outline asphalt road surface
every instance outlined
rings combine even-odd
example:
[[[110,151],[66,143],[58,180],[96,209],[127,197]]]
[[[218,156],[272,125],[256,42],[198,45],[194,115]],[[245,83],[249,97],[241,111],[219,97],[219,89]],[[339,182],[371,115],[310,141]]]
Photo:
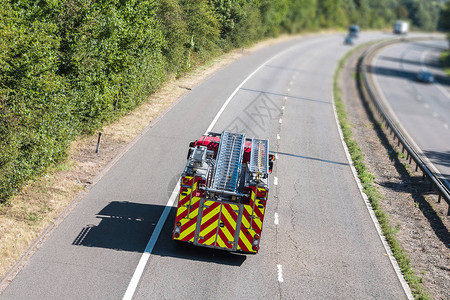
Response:
[[[245,57],[223,69],[194,89],[144,135],[110,170],[92,189],[30,259],[28,263],[1,295],[0,299],[122,299],[149,240],[154,232],[158,238],[132,294],[134,299],[402,299],[407,297],[388,257],[355,181],[340,139],[333,109],[332,94],[333,75],[338,61],[351,47],[343,45],[344,33],[306,37],[270,46]],[[245,131],[248,136],[269,138],[271,151],[279,153],[270,179],[271,187],[259,254],[244,255],[174,243],[171,239],[175,209],[171,208],[160,234],[155,228],[184,167],[189,142],[199,138],[212,123],[214,131]],[[356,43],[389,37],[380,33],[362,33]],[[213,119],[238,86],[240,87],[213,125]]]
[[[435,172],[450,186],[450,81],[441,68],[439,60],[440,54],[448,48],[448,42],[443,40],[425,41],[396,44],[383,48],[376,56],[372,62],[371,74],[377,88],[389,110],[409,139],[428,161],[432,163]],[[417,80],[417,75],[420,70],[429,70],[434,76],[436,80],[432,83],[424,83]]]

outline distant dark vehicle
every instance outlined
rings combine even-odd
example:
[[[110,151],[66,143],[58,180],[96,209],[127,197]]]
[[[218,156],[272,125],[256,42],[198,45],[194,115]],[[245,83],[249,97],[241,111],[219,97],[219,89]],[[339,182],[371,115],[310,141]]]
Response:
[[[347,45],[354,45],[354,38],[351,36],[349,35],[345,37],[344,44]]]
[[[430,72],[426,70],[422,70],[418,73],[417,78],[417,80],[421,82],[427,83],[431,83],[434,82],[434,77],[431,72]]]
[[[359,30],[359,26],[355,25],[351,25],[349,28],[349,36],[354,37],[352,38],[357,38],[359,34],[360,28]]]

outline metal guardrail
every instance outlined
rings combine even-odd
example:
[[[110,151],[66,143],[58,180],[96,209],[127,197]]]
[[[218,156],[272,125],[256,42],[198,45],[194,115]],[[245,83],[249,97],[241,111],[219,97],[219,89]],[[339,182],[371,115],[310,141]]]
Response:
[[[423,178],[427,177],[430,181],[430,189],[434,188],[438,195],[438,202],[440,202],[442,197],[446,201],[449,206],[447,216],[450,216],[450,187],[446,186],[427,165],[422,159],[415,149],[413,148],[393,121],[382,105],[374,91],[374,89],[369,82],[367,75],[367,59],[378,50],[388,45],[403,41],[424,40],[426,39],[422,38],[419,39],[412,39],[390,40],[382,42],[372,46],[366,50],[359,60],[357,70],[359,74],[358,78],[360,86],[366,92],[368,97],[376,109],[386,125],[390,128],[391,134],[394,134],[394,139],[397,138],[398,142],[398,146],[402,145],[402,153],[407,152],[407,159],[409,159],[409,165],[413,159],[416,165],[416,172],[419,167],[423,174]]]

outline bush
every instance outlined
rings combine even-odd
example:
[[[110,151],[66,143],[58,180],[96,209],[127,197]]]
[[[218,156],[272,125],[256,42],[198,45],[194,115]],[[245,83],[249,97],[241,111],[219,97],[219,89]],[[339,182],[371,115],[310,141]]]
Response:
[[[76,108],[74,114],[80,125],[80,130],[90,132],[116,116],[124,113],[135,107],[145,99],[147,95],[156,90],[164,80],[164,61],[161,50],[164,44],[164,39],[159,22],[156,17],[157,9],[153,1],[116,1],[100,2],[92,2],[88,5],[83,1],[69,1],[62,9],[59,25],[63,47],[60,51],[65,63],[60,67],[61,72],[69,81]]]
[[[16,191],[24,181],[36,174],[42,173],[49,164],[59,161],[64,156],[68,143],[74,134],[70,113],[72,106],[65,96],[67,87],[65,79],[57,74],[58,60],[57,50],[59,45],[56,26],[46,20],[29,22],[27,19],[30,11],[13,10],[15,8],[7,3],[2,3],[0,33],[2,37],[0,46],[2,53],[0,60],[0,95],[1,99],[0,118],[1,155],[0,162],[0,202],[6,201],[10,194]]]
[[[165,76],[165,64],[161,49],[165,43],[156,14],[156,7],[153,1],[114,1],[85,3],[77,0],[71,0],[55,4],[40,2],[36,6],[33,1],[2,1],[0,29],[1,36],[0,77],[1,82],[0,91],[0,139],[0,203],[5,201],[26,181],[43,172],[52,164],[64,158],[68,145],[75,135],[84,132],[91,132],[111,120],[135,107],[160,86]]]

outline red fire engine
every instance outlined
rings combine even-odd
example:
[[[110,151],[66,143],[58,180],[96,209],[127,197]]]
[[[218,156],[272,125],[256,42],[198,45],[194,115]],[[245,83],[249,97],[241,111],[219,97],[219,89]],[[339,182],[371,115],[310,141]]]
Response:
[[[269,143],[268,139],[247,138],[242,133],[232,133],[224,131],[222,134],[212,133],[203,136],[198,140],[190,144],[187,163],[182,175],[175,222],[172,239],[187,242],[200,246],[247,253],[258,253],[269,190],[269,175],[275,157],[269,153]]]

